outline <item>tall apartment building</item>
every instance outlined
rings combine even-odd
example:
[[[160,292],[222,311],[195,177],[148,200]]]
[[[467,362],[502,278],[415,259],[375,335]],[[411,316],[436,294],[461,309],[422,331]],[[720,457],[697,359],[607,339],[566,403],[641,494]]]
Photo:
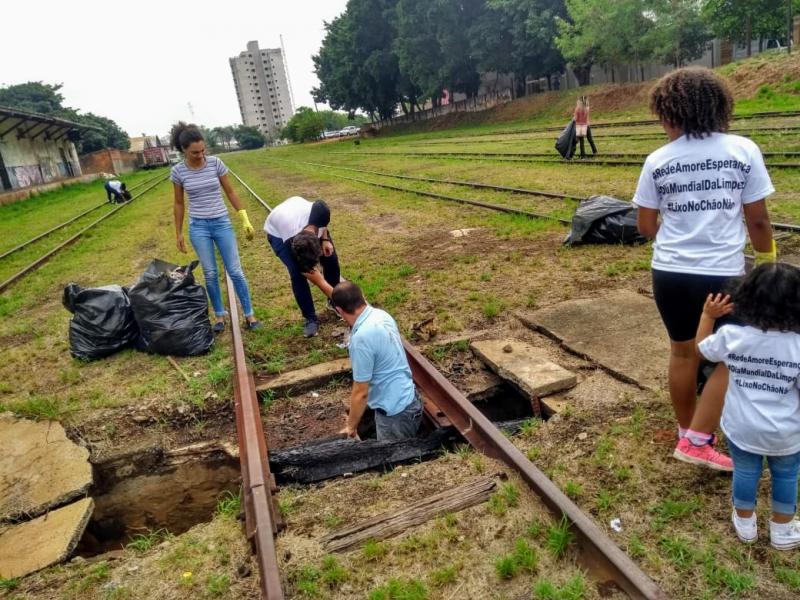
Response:
[[[280,130],[286,125],[294,111],[292,104],[285,59],[282,49],[259,49],[258,41],[249,41],[247,45],[247,50],[229,59],[243,123],[248,126],[257,127],[271,142],[279,139]]]

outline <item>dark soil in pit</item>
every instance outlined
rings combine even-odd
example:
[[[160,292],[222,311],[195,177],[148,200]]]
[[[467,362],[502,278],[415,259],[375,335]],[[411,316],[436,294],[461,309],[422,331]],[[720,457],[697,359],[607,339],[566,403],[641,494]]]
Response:
[[[92,495],[95,501],[95,508],[90,522],[77,550],[78,554],[89,556],[121,548],[137,536],[158,532],[168,532],[175,535],[185,532],[195,525],[211,520],[220,499],[227,494],[238,494],[240,486],[240,474],[238,460],[217,457],[212,459],[190,459],[159,466],[151,472],[135,474],[118,481],[107,490]]]
[[[265,411],[263,422],[268,445],[272,449],[289,448],[313,441],[336,436],[343,426],[349,403],[350,387],[346,385],[329,387],[297,396],[275,400]]]

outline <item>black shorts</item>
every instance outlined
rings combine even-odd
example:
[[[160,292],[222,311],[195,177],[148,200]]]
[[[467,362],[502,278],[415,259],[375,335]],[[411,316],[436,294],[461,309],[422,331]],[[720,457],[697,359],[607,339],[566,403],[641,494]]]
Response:
[[[735,278],[728,276],[716,276],[670,272],[652,269],[653,294],[656,304],[670,339],[677,342],[689,341],[695,337],[704,304],[708,294],[725,293]]]

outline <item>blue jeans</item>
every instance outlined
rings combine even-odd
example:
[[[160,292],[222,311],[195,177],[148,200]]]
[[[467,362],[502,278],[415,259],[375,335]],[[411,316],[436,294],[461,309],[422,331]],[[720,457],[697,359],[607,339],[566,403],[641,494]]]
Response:
[[[304,318],[316,320],[316,313],[310,287],[308,281],[300,270],[292,253],[290,240],[284,241],[277,237],[268,234],[268,241],[274,252],[287,268],[290,277],[293,294]],[[340,268],[335,248],[333,254],[329,257],[321,256],[320,261],[325,281],[334,288],[340,282]]]
[[[253,310],[248,285],[241,267],[236,240],[233,228],[228,216],[209,219],[189,218],[189,235],[190,241],[201,262],[208,296],[212,304],[215,314],[219,317],[227,315],[222,300],[218,276],[216,255],[214,247],[215,243],[220,253],[225,270],[231,278],[245,317],[253,316]]]
[[[767,461],[772,478],[772,512],[789,515],[795,514],[797,506],[798,482],[798,475],[800,471],[800,452],[795,454],[783,456],[766,456]],[[728,439],[728,445],[734,465],[733,480],[733,503],[735,508],[742,510],[755,510],[758,486],[763,466],[764,456],[748,452],[739,448]]]

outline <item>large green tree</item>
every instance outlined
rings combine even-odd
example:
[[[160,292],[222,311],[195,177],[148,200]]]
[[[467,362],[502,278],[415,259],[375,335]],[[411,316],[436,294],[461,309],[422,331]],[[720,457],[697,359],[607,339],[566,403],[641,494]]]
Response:
[[[296,142],[304,142],[318,139],[322,133],[326,128],[326,119],[324,114],[316,111],[308,107],[300,106],[284,128],[281,134],[283,138]]]
[[[482,69],[495,63],[491,69],[513,74],[515,83],[515,95],[525,94],[527,77],[546,77],[564,70],[565,61],[555,42],[558,19],[566,16],[565,0],[487,0],[487,10],[475,24],[472,30],[476,56],[481,57],[480,64]]]
[[[703,15],[710,28],[716,36],[735,42],[742,42],[746,45],[747,56],[751,55],[751,43],[753,39],[783,37],[788,29],[786,17],[787,5],[786,0],[705,0],[703,8]]]
[[[641,64],[650,60],[653,55],[652,46],[647,42],[651,39],[654,22],[648,0],[617,0],[610,2],[603,0],[566,0],[567,18],[559,20],[556,44],[568,62],[575,68],[584,70],[582,84],[588,83],[588,70],[594,62],[609,67],[626,63]],[[611,72],[613,82],[614,73],[613,68]]]
[[[266,137],[255,127],[241,125],[235,128],[234,132],[234,136],[238,143],[240,148],[245,150],[261,148],[266,144]]]
[[[702,56],[712,35],[701,14],[701,0],[649,0],[650,9],[647,15],[652,21],[653,25],[644,41],[646,46],[650,48],[652,57],[659,62],[670,63],[677,67]]]
[[[328,102],[333,109],[344,109],[352,115],[359,108],[370,115],[385,118],[391,117],[400,98],[399,90],[400,76],[397,58],[392,49],[394,36],[393,17],[396,0],[350,0],[344,13],[326,25],[326,35],[319,53],[314,57],[315,71],[320,81],[320,86],[312,91],[315,100]]]

